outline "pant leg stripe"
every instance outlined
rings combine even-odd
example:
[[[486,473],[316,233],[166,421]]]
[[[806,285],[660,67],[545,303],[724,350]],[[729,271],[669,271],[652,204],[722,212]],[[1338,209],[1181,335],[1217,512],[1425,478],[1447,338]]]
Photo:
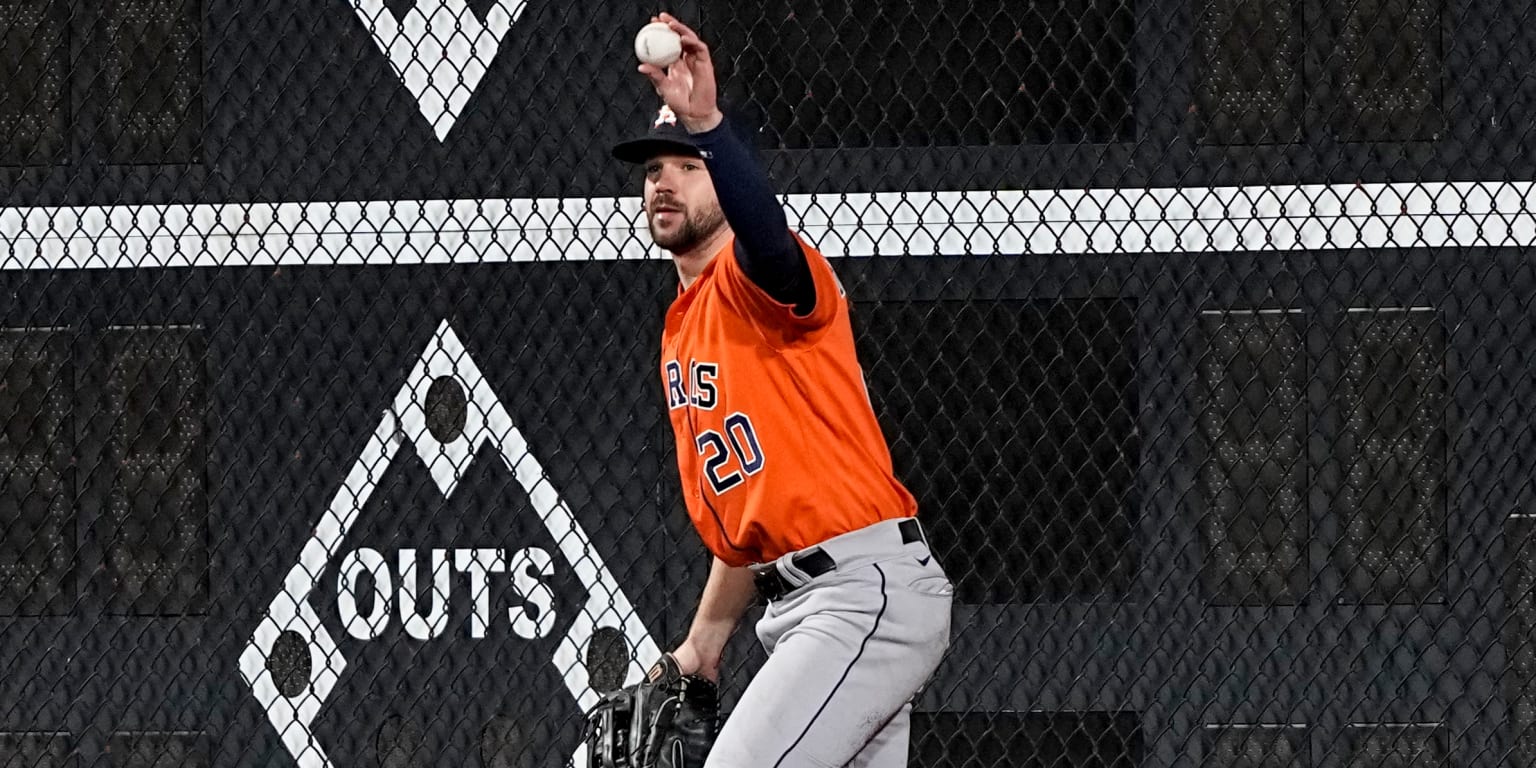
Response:
[[[883,571],[878,564],[872,565],[880,576],[881,606],[870,630],[861,642],[859,650],[847,666],[836,684],[798,737],[785,751],[774,764],[774,768],[778,768],[805,737],[827,707],[853,668],[858,662],[873,635],[877,632],[888,604],[888,596],[886,592],[886,578]]]

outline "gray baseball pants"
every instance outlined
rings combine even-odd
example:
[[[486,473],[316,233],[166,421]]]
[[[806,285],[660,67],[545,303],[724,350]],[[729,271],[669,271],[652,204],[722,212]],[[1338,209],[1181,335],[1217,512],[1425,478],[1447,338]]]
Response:
[[[837,564],[831,571],[811,579],[795,565],[797,552],[756,568],[776,568],[793,589],[770,602],[755,629],[769,657],[731,714],[709,756],[707,768],[907,768],[912,699],[934,672],[949,644],[953,587],[925,540],[904,541],[900,520],[888,520],[816,545]]]

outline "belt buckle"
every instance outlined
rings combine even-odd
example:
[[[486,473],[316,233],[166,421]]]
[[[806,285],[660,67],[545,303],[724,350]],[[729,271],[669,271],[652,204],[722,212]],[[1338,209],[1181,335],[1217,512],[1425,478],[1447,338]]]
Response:
[[[791,585],[787,581],[779,572],[775,563],[770,562],[762,565],[762,567],[754,570],[754,583],[757,593],[766,601],[772,601],[781,597],[791,589]]]

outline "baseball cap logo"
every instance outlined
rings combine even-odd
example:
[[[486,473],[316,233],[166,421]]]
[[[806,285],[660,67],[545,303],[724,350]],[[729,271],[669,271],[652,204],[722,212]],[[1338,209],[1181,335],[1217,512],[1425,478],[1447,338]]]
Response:
[[[670,106],[663,104],[658,111],[657,116],[652,125],[653,128],[661,127],[663,124],[672,125],[677,125],[677,117]]]

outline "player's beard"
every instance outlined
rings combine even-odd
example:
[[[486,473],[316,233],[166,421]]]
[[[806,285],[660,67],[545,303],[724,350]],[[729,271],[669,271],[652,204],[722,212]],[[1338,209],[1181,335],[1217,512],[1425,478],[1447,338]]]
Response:
[[[658,233],[655,221],[655,214],[649,214],[648,223],[653,241],[659,246],[673,253],[688,253],[700,243],[711,237],[725,225],[724,213],[717,204],[704,209],[685,208],[682,225],[668,234]]]

